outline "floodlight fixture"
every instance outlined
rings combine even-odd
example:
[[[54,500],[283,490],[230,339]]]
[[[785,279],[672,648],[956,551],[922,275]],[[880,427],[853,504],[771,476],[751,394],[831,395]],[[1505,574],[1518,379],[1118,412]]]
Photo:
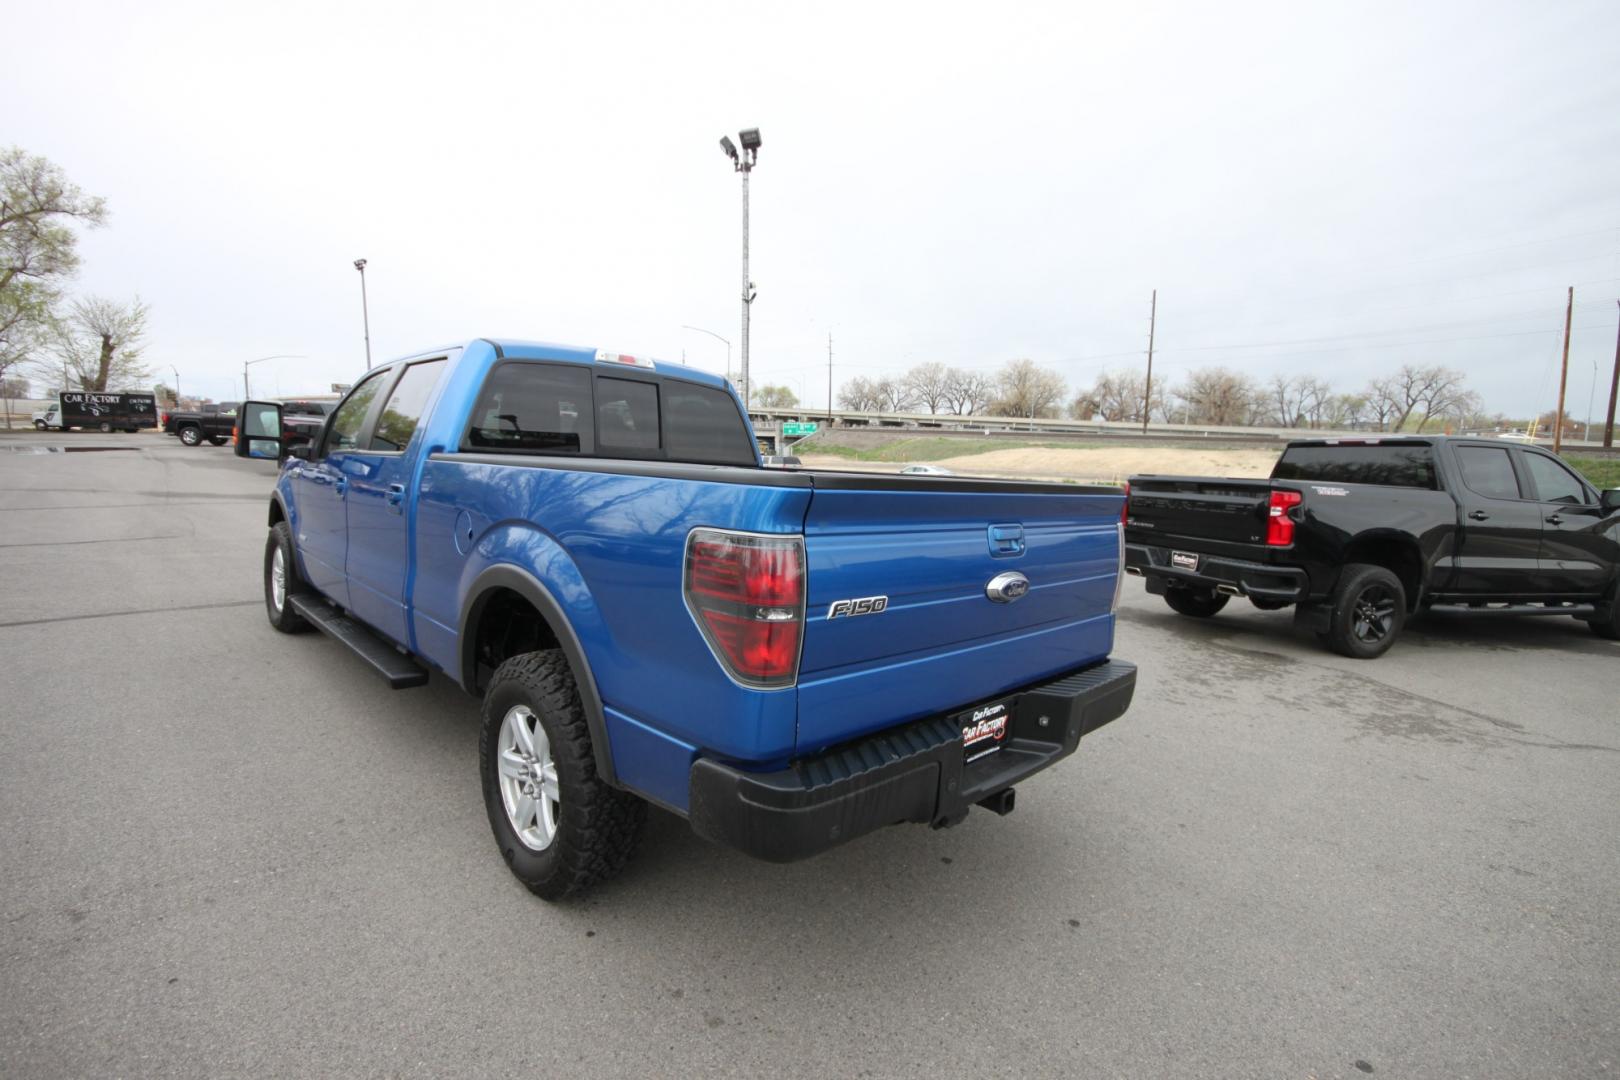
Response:
[[[743,149],[756,154],[762,144],[759,128],[751,128],[739,131],[739,139]]]
[[[720,143],[722,149],[733,162],[737,162],[739,155],[736,147],[729,136],[722,136]]]

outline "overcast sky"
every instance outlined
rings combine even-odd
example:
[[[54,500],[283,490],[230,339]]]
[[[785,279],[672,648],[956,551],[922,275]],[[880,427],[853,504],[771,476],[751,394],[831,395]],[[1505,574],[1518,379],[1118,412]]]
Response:
[[[1024,355],[1061,370],[1073,388],[1145,358],[1150,290],[1160,290],[1155,379],[1218,363],[1265,378],[1278,371],[1324,375],[1346,390],[1409,361],[1465,368],[1490,408],[1520,415],[1554,406],[1565,287],[1576,285],[1569,412],[1584,418],[1596,363],[1605,397],[1620,298],[1620,5],[1612,3],[882,5],[678,4],[78,4],[8,5],[0,78],[0,139],[51,159],[112,208],[109,226],[83,236],[80,291],[147,299],[154,311],[149,357],[162,376],[219,399],[240,397],[242,360],[279,353],[304,355],[254,367],[254,392],[293,395],[352,380],[364,367],[357,257],[367,257],[373,354],[378,360],[474,336],[501,335],[617,349],[723,370],[725,347],[683,323],[739,338],[740,190],[717,138],[757,124],[765,140],[753,182],[754,379],[787,382],[811,404],[825,402],[829,331],[837,379],[899,371],[926,359],[987,369]]]

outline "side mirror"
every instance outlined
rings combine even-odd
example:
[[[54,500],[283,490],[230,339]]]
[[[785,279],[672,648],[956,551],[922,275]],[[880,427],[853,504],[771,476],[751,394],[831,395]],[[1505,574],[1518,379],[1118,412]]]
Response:
[[[1609,488],[1600,493],[1600,506],[1606,512],[1620,511],[1620,488]]]
[[[235,456],[277,461],[281,460],[283,443],[281,420],[282,408],[277,402],[249,401],[241,404],[237,411]]]

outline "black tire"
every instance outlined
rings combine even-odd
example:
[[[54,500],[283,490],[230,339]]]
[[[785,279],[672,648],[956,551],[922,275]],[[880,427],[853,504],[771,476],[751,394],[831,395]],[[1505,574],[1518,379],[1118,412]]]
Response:
[[[99,424],[99,430],[103,433],[109,433],[113,430],[112,425],[108,422],[104,421]]]
[[[48,430],[48,425],[42,420],[34,421],[34,426],[37,430],[42,432]]]
[[[1288,601],[1250,597],[1250,600],[1254,607],[1263,611],[1272,611],[1281,610],[1292,605],[1292,601]]]
[[[1371,659],[1381,656],[1392,646],[1405,624],[1407,611],[1404,587],[1397,575],[1385,567],[1367,564],[1349,564],[1343,568],[1338,585],[1333,595],[1326,641],[1330,649],[1342,655],[1357,659]]]
[[[1169,587],[1164,594],[1165,601],[1176,612],[1189,617],[1206,618],[1213,616],[1225,607],[1229,600],[1228,596],[1207,588]]]
[[[283,520],[271,527],[266,545],[264,565],[264,587],[267,615],[272,626],[284,633],[300,633],[310,629],[310,624],[291,607],[291,596],[310,593],[312,588],[298,576],[290,526]],[[276,601],[273,578],[276,555],[280,551],[284,573],[284,588],[280,605]]]
[[[543,650],[512,657],[499,666],[484,696],[480,742],[480,769],[487,814],[499,848],[513,874],[534,894],[552,902],[583,890],[618,873],[633,854],[646,824],[647,805],[643,800],[607,784],[597,774],[591,738],[572,672],[561,650]],[[521,707],[527,710],[544,729],[558,785],[555,833],[548,844],[538,851],[520,838],[503,799],[500,773],[502,728],[507,716]]]
[[[227,440],[222,437],[209,437],[208,442],[214,446],[220,446],[225,444]]]
[[[185,425],[180,428],[178,434],[180,441],[187,446],[199,446],[203,437],[200,428],[194,425]]]

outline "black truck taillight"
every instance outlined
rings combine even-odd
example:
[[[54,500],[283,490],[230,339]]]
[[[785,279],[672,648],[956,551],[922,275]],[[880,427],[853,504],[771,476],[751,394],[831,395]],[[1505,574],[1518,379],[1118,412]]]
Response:
[[[1289,490],[1272,490],[1269,500],[1266,545],[1271,546],[1290,546],[1294,540],[1295,522],[1289,512],[1303,501],[1301,493]]]
[[[686,550],[683,591],[690,612],[715,656],[735,681],[751,687],[770,689],[791,686],[796,682],[804,627],[806,579],[803,537],[754,534],[699,528],[689,533]]]

